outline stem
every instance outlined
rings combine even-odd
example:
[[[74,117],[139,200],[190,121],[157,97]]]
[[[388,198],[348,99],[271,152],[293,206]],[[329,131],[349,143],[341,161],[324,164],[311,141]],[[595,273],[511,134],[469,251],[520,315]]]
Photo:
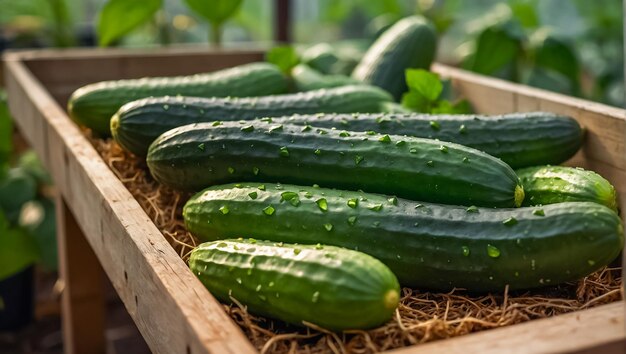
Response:
[[[221,34],[222,28],[221,23],[215,22],[211,22],[211,30],[210,34],[211,42],[215,47],[219,47],[221,46],[222,38],[221,39],[222,32]]]

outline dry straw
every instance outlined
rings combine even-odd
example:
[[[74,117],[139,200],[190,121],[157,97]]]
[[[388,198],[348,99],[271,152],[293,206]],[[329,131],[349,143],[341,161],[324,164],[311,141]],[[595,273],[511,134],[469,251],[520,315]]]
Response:
[[[452,337],[487,329],[515,324],[535,319],[548,317],[617,301],[623,298],[620,268],[605,268],[577,282],[530,292],[514,293],[504,289],[502,293],[477,296],[472,296],[459,289],[446,293],[421,292],[415,289],[403,288],[400,305],[391,321],[376,329],[365,331],[349,331],[339,334],[328,332],[311,324],[304,328],[293,327],[247,313],[246,308],[234,299],[233,304],[224,306],[225,310],[240,326],[255,346],[263,353],[370,353]],[[159,185],[151,178],[143,161],[125,152],[116,144],[109,140],[91,139],[92,143],[112,170],[124,184],[184,260],[198,241],[185,230],[181,215],[182,207],[190,195],[181,194]]]

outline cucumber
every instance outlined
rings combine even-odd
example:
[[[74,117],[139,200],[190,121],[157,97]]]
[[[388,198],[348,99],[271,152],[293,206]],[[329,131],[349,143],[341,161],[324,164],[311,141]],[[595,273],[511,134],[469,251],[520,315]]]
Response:
[[[377,258],[392,270],[404,286],[442,290],[464,288],[473,291],[503,291],[506,284],[512,289],[533,288],[576,280],[607,265],[620,254],[624,241],[621,221],[615,212],[600,204],[588,202],[569,202],[536,207],[504,209],[464,207],[417,202],[376,194],[289,185],[242,183],[211,187],[193,196],[184,206],[183,215],[187,229],[201,240],[214,240],[242,235],[279,242],[310,244],[319,243],[354,249]]]
[[[139,156],[145,156],[149,146],[159,135],[173,128],[193,123],[220,120],[251,120],[256,118],[278,116],[293,114],[310,114],[328,112],[344,113],[361,112],[379,112],[382,108],[380,103],[393,101],[389,94],[376,87],[361,85],[353,85],[286,95],[269,96],[254,98],[216,98],[168,97],[149,98],[132,102],[122,107],[111,120],[111,131],[116,141],[125,149]]]
[[[379,133],[414,136],[452,142],[475,148],[501,159],[513,168],[562,163],[574,155],[581,146],[583,138],[583,131],[577,121],[570,117],[543,112],[531,112],[490,116],[480,115],[432,115],[416,113],[406,114],[374,114],[348,115],[344,114],[306,115],[297,115],[272,119],[277,123],[304,125],[309,124],[313,126],[359,131],[375,131]]]
[[[378,260],[363,253],[331,246],[292,245],[262,241],[240,239],[204,243],[192,251],[189,262],[191,270],[217,299],[230,304],[232,297],[247,307],[250,312],[281,320],[297,325],[302,325],[306,321],[330,330],[365,329],[377,326],[389,320],[392,316],[399,300],[399,284],[392,272]]]
[[[611,184],[611,183],[595,172],[577,168],[561,166],[536,166],[518,170],[517,173],[521,180],[526,193],[526,197],[523,204],[528,206],[549,204],[573,201],[586,201],[599,203],[617,211],[617,196],[615,188]]]
[[[268,95],[283,93],[287,91],[287,79],[276,66],[268,63],[252,63],[214,72],[189,76],[169,77],[158,77],[100,82],[81,87],[73,93],[68,102],[68,111],[73,119],[100,134],[106,136],[110,135],[109,121],[118,109],[124,104],[135,100],[152,96],[179,95],[203,97],[217,97],[234,96],[239,97]]]
[[[500,160],[477,150],[456,144],[418,138],[341,131],[304,126],[282,125],[257,121],[251,122],[200,123],[177,128],[162,135],[152,144],[147,156],[147,163],[153,177],[162,184],[178,189],[199,190],[211,185],[247,180],[301,184],[318,184],[328,187],[394,194],[411,199],[451,204],[499,207],[520,206],[524,193],[513,170]]]
[[[316,90],[337,87],[351,85],[358,85],[360,82],[350,77],[342,75],[325,75],[315,70],[304,64],[299,64],[292,69],[291,74],[296,90],[300,92]]]
[[[437,38],[435,29],[425,18],[416,16],[411,16],[398,21],[386,31],[374,42],[352,73],[352,77],[365,83],[380,87],[391,93],[399,101],[403,93],[407,91],[407,86],[405,80],[405,70],[411,68],[420,68],[428,70],[436,54]]]
[[[336,49],[327,43],[319,43],[308,48],[302,53],[301,58],[302,63],[315,70],[323,74],[334,74],[333,68],[341,60],[337,54]]]

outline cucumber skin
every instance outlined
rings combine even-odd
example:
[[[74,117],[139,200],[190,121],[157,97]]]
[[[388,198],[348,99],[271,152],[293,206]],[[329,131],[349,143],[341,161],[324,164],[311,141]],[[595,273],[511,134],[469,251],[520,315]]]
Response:
[[[526,193],[526,197],[523,202],[524,206],[541,205],[574,201],[584,201],[595,202],[604,205],[617,212],[617,196],[616,191],[609,181],[605,179],[597,173],[579,168],[560,166],[536,166],[518,170],[517,173],[523,184]]]
[[[220,120],[226,121],[235,120],[250,120],[263,117],[281,116],[298,113],[303,114],[328,113],[380,112],[382,103],[392,101],[391,95],[378,88],[362,85],[346,86],[285,95],[268,96],[255,98],[240,98],[236,99],[222,98],[164,97],[144,99],[132,102],[122,107],[111,120],[111,130],[116,141],[125,149],[139,156],[145,156],[149,146],[159,135],[171,129],[188,124]]]
[[[287,80],[278,67],[268,63],[252,63],[214,72],[188,76],[168,77],[154,77],[148,78],[99,82],[81,87],[73,93],[68,103],[68,110],[72,118],[77,122],[104,136],[110,136],[110,119],[120,107],[129,102],[139,99],[155,96],[177,95],[203,97],[219,97],[232,96],[237,97],[258,96],[284,93],[287,89]]]
[[[611,210],[597,203],[585,202],[571,202],[528,208],[504,209],[478,208],[478,212],[469,212],[463,207],[422,203],[400,199],[395,204],[383,195],[298,186],[265,184],[265,190],[259,190],[259,183],[244,183],[211,187],[193,196],[184,206],[183,215],[187,229],[201,240],[213,240],[241,235],[280,242],[308,244],[322,243],[358,250],[379,259],[394,272],[403,286],[444,290],[464,288],[470,291],[503,291],[507,283],[511,290],[538,287],[576,280],[597,270],[613,261],[621,251],[624,243],[623,229],[619,217]],[[280,196],[287,191],[297,192],[300,203],[296,207]],[[489,257],[487,249],[488,245],[496,246],[500,253],[499,257]],[[315,202],[325,197],[328,211],[322,211]],[[351,198],[360,198],[356,208],[349,207],[346,201]],[[262,210],[270,204],[276,209],[273,215],[268,216]],[[518,222],[514,225],[507,225],[502,222],[513,216]],[[381,211],[370,210],[371,205],[383,204]],[[537,209],[544,210],[545,217],[533,214]],[[230,210],[226,215],[219,211],[224,205]],[[357,217],[352,226],[349,222],[349,217]],[[255,200],[248,195],[253,191],[257,196]],[[332,225],[331,231],[327,231],[326,224]],[[470,254],[464,256],[464,246]]]
[[[306,321],[330,330],[365,329],[377,326],[389,320],[398,304],[399,296],[399,284],[393,273],[381,262],[366,254],[332,246],[291,245],[252,240],[228,240],[201,244],[191,252],[189,264],[192,271],[215,297],[224,302],[231,303],[230,296],[244,304],[251,312],[278,319],[300,326]]]
[[[416,113],[406,114],[361,114],[357,116],[343,114],[301,115],[273,118],[275,123],[303,125],[308,124],[317,127],[334,128],[355,131],[374,131],[385,134],[406,135],[452,142],[478,149],[501,159],[513,168],[562,163],[574,155],[582,145],[583,131],[577,121],[570,117],[544,112],[531,112],[489,116],[483,115],[433,115]],[[439,128],[435,129],[431,126],[431,122],[438,122]],[[464,125],[464,131],[460,130]]]
[[[325,75],[315,70],[304,64],[299,64],[292,69],[291,74],[296,91],[301,92],[345,86],[350,85],[359,85],[360,82],[350,77],[341,75]]]
[[[523,197],[523,191],[513,170],[500,160],[477,150],[455,144],[411,137],[387,136],[390,142],[380,142],[386,136],[288,125],[280,125],[258,121],[254,122],[224,122],[217,126],[211,123],[200,123],[176,128],[162,135],[151,145],[146,161],[153,177],[162,184],[178,189],[196,191],[211,185],[247,180],[311,185],[315,183],[326,187],[394,194],[407,198],[449,204],[500,207],[519,206]]]
[[[380,36],[370,47],[352,73],[352,77],[365,83],[383,88],[394,96],[395,100],[399,101],[403,93],[407,91],[407,85],[405,81],[405,70],[411,68],[420,68],[428,70],[433,62],[437,49],[437,38],[435,29],[425,18],[416,16],[409,16],[397,22]]]

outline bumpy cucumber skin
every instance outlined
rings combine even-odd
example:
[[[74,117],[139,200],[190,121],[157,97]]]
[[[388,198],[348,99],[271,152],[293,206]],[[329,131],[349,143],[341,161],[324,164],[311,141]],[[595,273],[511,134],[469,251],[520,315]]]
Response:
[[[381,35],[372,45],[352,73],[352,77],[366,83],[380,87],[391,93],[396,100],[400,99],[403,93],[407,91],[407,86],[405,80],[405,70],[411,68],[429,69],[436,53],[437,40],[435,28],[426,19],[416,16],[410,16],[399,21]]]
[[[251,240],[228,240],[202,244],[191,253],[189,266],[211,293],[221,301],[230,303],[231,296],[246,306],[250,312],[282,320],[300,326],[306,321],[330,330],[365,329],[380,325],[391,318],[399,300],[399,284],[393,273],[381,262],[366,254],[332,246],[291,245]]]
[[[287,79],[276,66],[268,63],[252,63],[215,72],[189,76],[169,77],[155,77],[149,78],[100,82],[84,86],[73,93],[68,103],[68,111],[73,119],[98,133],[106,136],[110,135],[110,120],[117,110],[126,103],[139,99],[155,96],[177,95],[201,97],[224,97],[228,96],[241,97],[269,95],[284,93],[287,89]]]
[[[325,75],[315,70],[304,64],[299,64],[292,69],[291,74],[296,91],[301,92],[344,86],[351,85],[358,85],[360,82],[350,77],[341,75]]]
[[[280,242],[308,244],[322,243],[358,250],[379,259],[393,271],[403,286],[444,290],[463,288],[473,291],[502,291],[507,284],[512,289],[533,288],[576,280],[597,270],[613,261],[621,251],[624,241],[623,231],[620,219],[612,210],[600,204],[588,202],[569,202],[536,207],[510,209],[472,208],[414,202],[376,194],[289,185],[243,183],[211,187],[193,196],[184,207],[183,214],[187,229],[202,240],[213,240],[241,235]],[[325,199],[326,211],[319,207],[320,199]],[[348,205],[349,199],[357,199],[355,208]],[[265,212],[268,205],[275,209],[271,215]],[[298,197],[284,198],[294,191]]]
[[[346,86],[294,94],[269,96],[254,98],[214,98],[168,97],[150,98],[132,102],[124,106],[116,113],[111,122],[111,130],[116,141],[125,149],[139,156],[145,156],[149,145],[161,134],[176,127],[199,122],[250,120],[258,118],[297,114],[371,112],[380,112],[382,103],[392,101],[391,95],[378,88],[362,85]]]
[[[562,163],[574,155],[582,145],[583,131],[577,121],[570,117],[544,112],[530,112],[490,116],[480,115],[433,115],[416,113],[404,114],[366,114],[352,115],[342,114],[302,115],[274,118],[273,121],[278,123],[302,125],[308,124],[313,126],[358,131],[375,131],[379,133],[420,137],[452,142],[478,149],[501,159],[513,168]]]
[[[517,173],[524,187],[526,194],[523,205],[528,206],[549,204],[573,201],[586,201],[599,203],[617,211],[617,196],[616,191],[609,181],[605,179],[597,173],[579,168],[560,166],[537,166],[518,170]]]
[[[244,180],[290,183],[308,185],[316,183],[326,187],[394,194],[405,198],[449,204],[500,207],[520,206],[524,193],[513,170],[500,160],[477,150],[456,144],[426,139],[333,130],[305,126],[281,125],[257,121],[253,122],[226,122],[216,125],[209,123],[194,124],[174,129],[160,136],[151,146],[147,156],[147,163],[153,177],[162,184],[178,189],[197,191],[208,186]]]

